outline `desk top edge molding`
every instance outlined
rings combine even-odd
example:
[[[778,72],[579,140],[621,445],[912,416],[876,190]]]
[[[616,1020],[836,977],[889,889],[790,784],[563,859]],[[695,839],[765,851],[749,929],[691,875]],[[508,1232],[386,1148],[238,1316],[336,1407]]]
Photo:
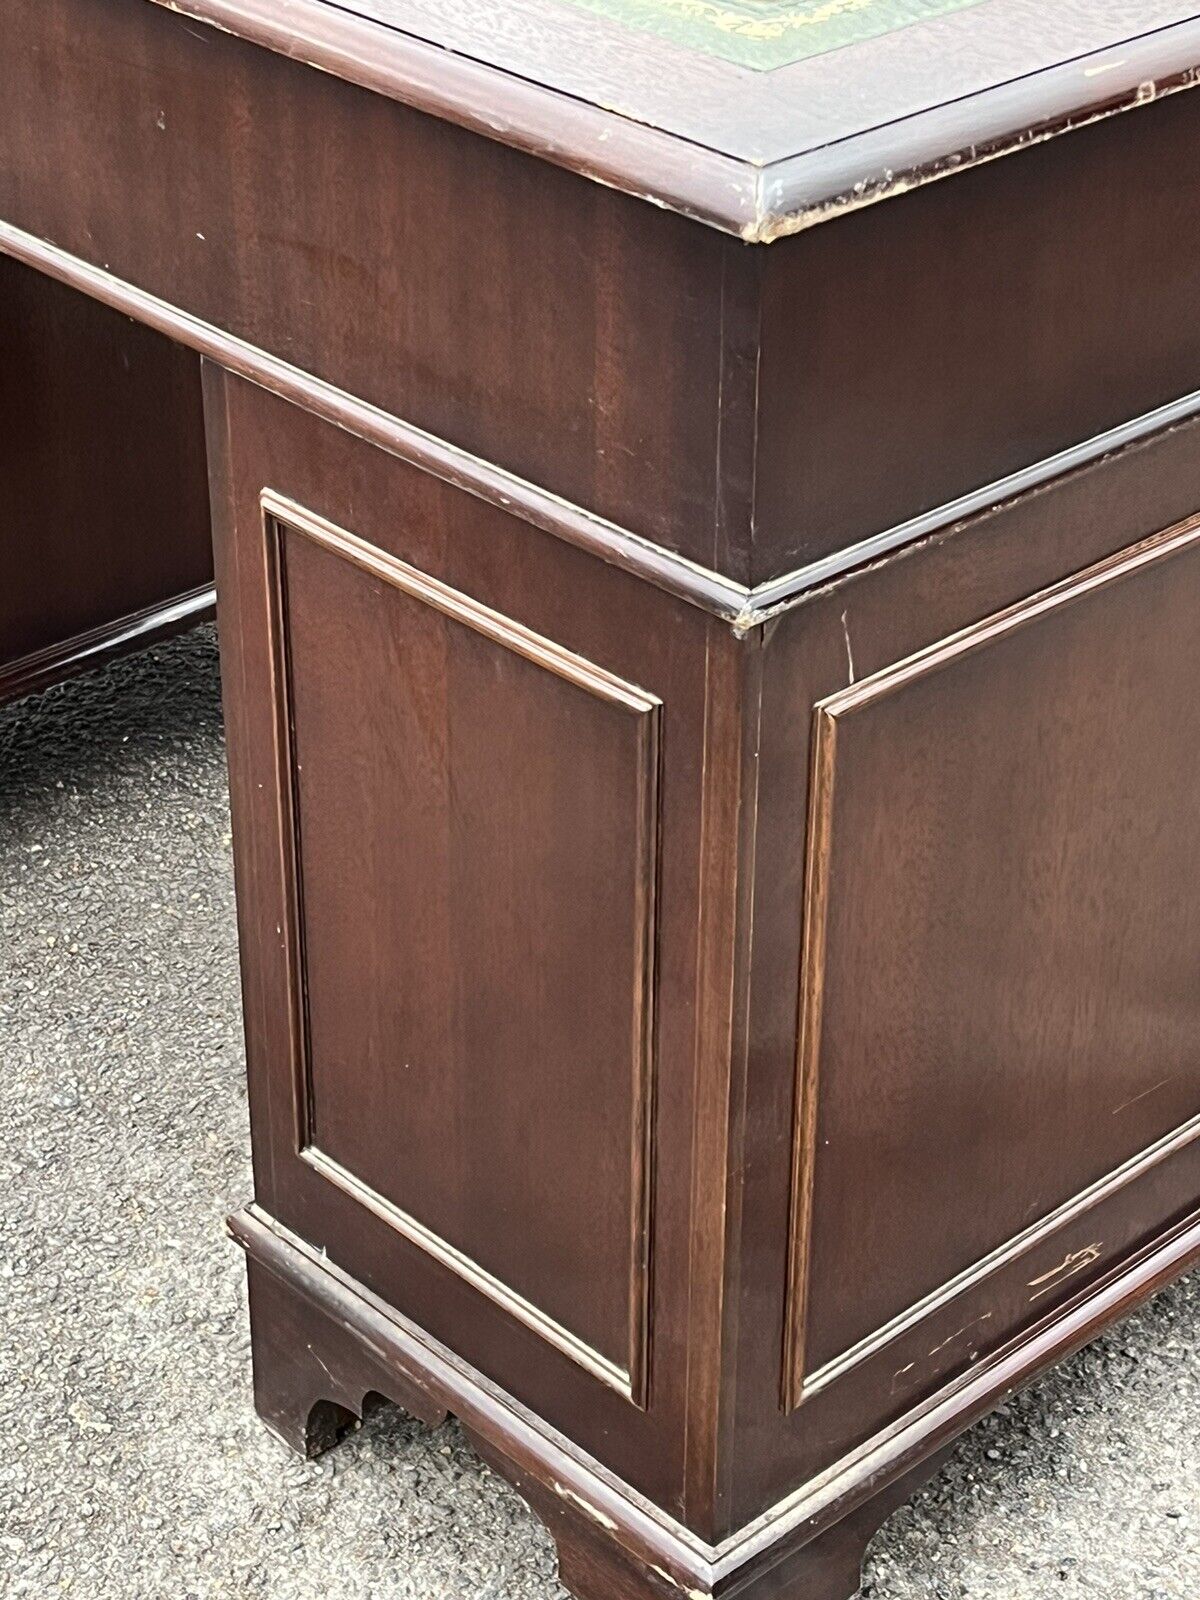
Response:
[[[208,359],[546,533],[594,555],[729,624],[740,637],[768,623],[848,573],[1038,489],[1164,431],[1200,418],[1200,390],[1195,390],[924,512],[753,587],[699,564],[353,396],[318,377],[0,219],[0,254],[8,255],[169,336]]]
[[[635,67],[635,81],[619,99],[610,76],[591,87],[578,74],[547,71],[545,51],[527,60],[521,48],[467,54],[462,19],[467,0],[445,6],[446,22],[433,22],[427,0],[357,0],[353,9],[327,0],[147,0],[156,4],[756,244],[767,243],[1200,83],[1200,14],[1163,0],[1145,8],[1141,34],[1122,37],[1120,0],[1100,0],[1082,28],[1068,5],[1069,27],[1047,17],[1037,58],[1009,49],[1004,28],[1015,30],[1031,0],[995,0],[765,74],[710,58],[576,10],[571,26]],[[944,34],[947,44],[970,49],[975,38],[987,43],[987,61],[968,78],[902,83],[895,92],[879,74],[892,68],[886,51],[939,45]],[[511,0],[509,9],[525,23],[561,18],[566,8],[545,0]],[[651,85],[663,73],[686,80],[661,102]],[[714,109],[700,117],[677,96],[700,94]],[[826,103],[806,103],[820,86]],[[849,106],[834,116],[830,97]]]

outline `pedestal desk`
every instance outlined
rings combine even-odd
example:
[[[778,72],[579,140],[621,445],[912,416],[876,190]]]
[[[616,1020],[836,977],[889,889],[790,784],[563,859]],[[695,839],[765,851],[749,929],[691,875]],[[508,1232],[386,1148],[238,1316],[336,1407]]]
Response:
[[[249,1256],[255,1392],[265,1422],[299,1450],[322,1449],[377,1392],[432,1422],[450,1412],[549,1524],[576,1596],[845,1599],[870,1534],[971,1421],[1200,1256],[1200,94],[1200,22],[1168,0],[505,0],[0,0],[0,312],[6,488],[2,657],[24,687],[208,604],[207,514],[215,523],[257,1196],[230,1224]]]

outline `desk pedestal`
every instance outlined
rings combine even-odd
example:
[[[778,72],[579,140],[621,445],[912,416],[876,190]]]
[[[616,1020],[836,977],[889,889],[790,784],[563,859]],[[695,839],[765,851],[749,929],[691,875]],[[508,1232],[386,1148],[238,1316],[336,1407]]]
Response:
[[[811,593],[764,625],[731,625],[370,441],[214,369],[206,386],[222,599],[257,1195],[231,1225],[250,1255],[257,1403],[268,1425],[299,1450],[323,1449],[379,1393],[433,1423],[450,1412],[547,1520],[561,1546],[563,1579],[579,1596],[762,1593],[845,1600],[870,1534],[968,1423],[1191,1262],[1200,1246],[1194,954],[1200,943],[1194,764],[1200,741],[1200,460],[1194,426],[1163,433]]]

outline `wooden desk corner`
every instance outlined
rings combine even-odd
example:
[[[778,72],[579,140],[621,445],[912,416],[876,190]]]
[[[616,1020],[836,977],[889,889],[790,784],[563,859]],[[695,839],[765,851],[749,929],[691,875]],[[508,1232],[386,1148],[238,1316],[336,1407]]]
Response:
[[[298,1450],[327,1448],[378,1392],[432,1423],[450,1413],[548,1523],[577,1597],[847,1600],[870,1536],[972,1421],[1200,1258],[1200,783],[1200,281],[1196,276],[1200,21],[1178,3],[1123,4],[874,0],[850,13],[797,0],[514,0],[485,8],[463,0],[3,0],[0,118],[0,390],[6,430],[0,692],[23,690],[200,613],[211,601],[206,519],[215,531],[255,1167],[255,1200],[229,1224],[249,1259],[256,1401],[266,1423]]]

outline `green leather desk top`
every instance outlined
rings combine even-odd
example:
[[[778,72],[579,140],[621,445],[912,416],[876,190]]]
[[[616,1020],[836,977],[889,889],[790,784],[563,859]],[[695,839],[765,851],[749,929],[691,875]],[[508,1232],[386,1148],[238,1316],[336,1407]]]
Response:
[[[933,17],[979,5],[984,0],[568,0],[572,3],[605,18],[652,32],[674,43],[709,53],[737,65],[758,70],[770,70],[825,53],[868,38],[884,35]]]

